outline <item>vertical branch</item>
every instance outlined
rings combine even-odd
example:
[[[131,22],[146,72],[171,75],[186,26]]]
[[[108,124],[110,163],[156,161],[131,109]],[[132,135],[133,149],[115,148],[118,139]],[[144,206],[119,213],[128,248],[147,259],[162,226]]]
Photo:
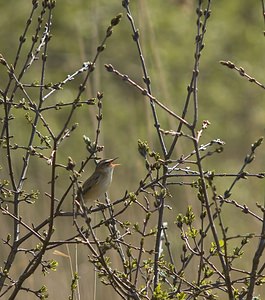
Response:
[[[246,300],[251,300],[253,296],[254,289],[256,280],[257,270],[259,265],[260,259],[264,251],[265,247],[265,212],[263,208],[263,219],[262,226],[261,235],[258,246],[253,258],[252,265],[252,269],[250,275],[250,281],[247,296]],[[264,23],[265,25],[265,4],[264,0],[261,0],[262,10],[263,17]],[[264,36],[265,35],[265,31],[263,31]]]
[[[131,25],[133,33],[133,39],[136,44],[141,64],[143,72],[144,75],[143,80],[146,85],[148,93],[152,96],[151,85],[151,81],[146,68],[144,56],[142,52],[141,46],[139,38],[139,31],[136,29],[132,15],[130,11],[129,4],[129,0],[125,0],[121,2],[124,8],[125,8],[127,12],[127,16]],[[150,103],[153,116],[155,124],[154,123],[159,140],[162,150],[164,157],[166,157],[167,153],[167,151],[163,138],[162,134],[160,130],[160,126],[158,118],[154,101],[150,98]]]
[[[264,26],[265,24],[265,4],[264,0],[261,0],[262,10],[264,22]],[[264,37],[265,35],[265,31],[263,31]]]
[[[38,40],[38,36],[40,32],[44,16],[46,12],[46,5],[44,1],[43,3],[43,7],[38,18],[38,23],[35,34],[32,38],[32,43],[27,55],[27,57],[17,78],[16,82],[12,91],[10,91],[10,98],[8,98],[9,91],[14,78],[14,76],[9,76],[9,80],[5,89],[4,93],[5,97],[8,102],[8,106],[7,113],[9,116],[10,109],[16,93],[16,91],[20,84],[19,83],[23,76],[27,68],[34,49],[34,47]],[[35,11],[38,7],[38,2],[37,0],[33,0],[32,3],[33,7],[29,17],[26,23],[26,26],[24,31],[22,35],[20,36],[19,41],[19,46],[16,54],[14,63],[12,68],[12,72],[13,74],[16,69],[17,65],[20,58],[20,54],[23,46],[26,41],[26,36],[30,26],[31,25],[33,16]],[[2,138],[5,132],[5,128],[6,124],[5,123],[2,129],[1,135],[1,139]]]
[[[146,85],[148,94],[152,95],[151,86],[151,81],[146,68],[145,62],[140,43],[139,36],[139,32],[136,28],[134,22],[129,6],[129,0],[125,0],[121,2],[123,6],[126,9],[128,18],[133,32],[133,40],[135,41],[140,59],[141,64],[144,76],[143,80]],[[159,207],[157,225],[157,230],[155,246],[154,265],[154,287],[157,287],[159,278],[158,264],[159,258],[159,250],[163,228],[164,208],[164,196],[160,196],[156,199],[159,203]],[[149,97],[152,112],[154,120],[156,131],[162,150],[164,158],[168,157],[167,156],[167,151],[162,134],[160,130],[160,126],[158,118],[154,101]],[[162,186],[166,186],[167,179],[165,175],[162,184]],[[163,165],[163,174],[166,175],[167,168]]]
[[[204,45],[204,40],[206,29],[207,22],[211,14],[211,9],[210,11],[211,4],[211,0],[209,0],[206,8],[203,13],[202,9],[202,5],[203,1],[202,0],[198,0],[198,6],[196,10],[197,15],[197,19],[196,23],[197,27],[197,31],[195,40],[196,42],[195,46],[194,63],[194,68],[192,74],[191,80],[188,86],[187,90],[187,94],[185,104],[181,115],[182,119],[185,119],[190,105],[191,97],[193,96],[194,109],[193,124],[193,129],[196,126],[198,118],[198,110],[197,87],[197,83],[199,71],[199,65],[201,54],[202,49],[203,51]],[[168,152],[167,159],[170,158],[174,150],[180,136],[176,135],[172,143]],[[183,124],[183,122],[180,122],[176,132],[181,132]],[[204,14],[204,20],[202,23],[201,18]]]
[[[49,7],[49,13],[47,22],[46,27],[46,32],[47,32],[45,40],[44,51],[42,55],[42,63],[40,83],[39,102],[38,106],[36,109],[35,116],[34,120],[32,124],[32,128],[28,143],[27,148],[26,154],[23,160],[23,165],[22,170],[19,181],[18,186],[16,191],[18,195],[19,195],[23,187],[24,181],[26,180],[26,176],[30,160],[31,154],[31,153],[30,149],[33,143],[34,137],[35,139],[37,125],[39,121],[40,117],[40,114],[38,113],[41,109],[43,102],[43,93],[45,78],[45,72],[47,57],[48,44],[49,40],[49,36],[51,25],[52,14],[51,12],[53,7]],[[14,202],[14,206],[15,210],[14,215],[18,217],[19,215],[19,208],[18,197]],[[17,226],[18,228],[18,223]]]
[[[194,57],[195,57],[194,68],[192,77],[190,85],[188,91],[188,95],[194,94],[193,95],[194,116],[193,119],[192,128],[195,129],[197,125],[198,119],[198,84],[199,66],[201,54],[203,47],[203,41],[204,35],[206,31],[206,22],[210,15],[210,6],[211,0],[208,1],[208,5],[204,13],[205,17],[204,19],[204,23],[201,22],[202,10],[202,2],[203,1],[199,0],[197,10],[196,9],[197,15],[197,22],[196,45]],[[200,281],[203,263],[203,255],[200,255],[200,261],[198,271],[198,275],[197,282],[199,283]],[[204,238],[202,234],[200,249],[200,253],[204,253]],[[203,217],[201,220],[201,230],[203,230]],[[183,112],[185,115],[187,110],[186,106]],[[201,213],[203,210],[203,203],[201,203]],[[178,130],[181,129],[182,123],[180,123]],[[177,136],[173,143],[177,142]],[[187,98],[187,99],[189,103],[189,98]],[[196,141],[197,146],[199,146],[197,143]]]
[[[157,227],[157,231],[155,243],[154,265],[154,287],[155,289],[158,285],[159,279],[159,267],[158,262],[159,264],[160,250],[161,241],[163,230],[163,226],[164,206],[164,198],[160,193],[160,196],[158,196],[157,200],[159,204],[158,216]],[[166,178],[164,178],[163,181],[163,186],[166,186]],[[164,173],[166,172],[165,167],[163,167],[164,171]]]
[[[252,269],[250,275],[250,280],[246,300],[250,300],[253,299],[254,288],[256,283],[258,266],[259,266],[260,260],[264,252],[265,248],[265,211],[263,208],[263,219],[261,233],[259,241],[259,243],[255,252],[252,263]]]
[[[14,65],[14,69],[16,69],[17,64],[20,58],[20,54],[24,43],[25,42],[27,33],[32,22],[32,20],[34,13],[38,6],[38,2],[37,0],[33,0],[32,3],[32,9],[29,16],[27,21],[26,24],[24,31],[20,37],[19,40],[20,41],[18,49],[16,55],[15,60],[13,64]]]
[[[196,11],[198,16],[197,21],[196,50],[195,48],[195,60],[193,74],[189,91],[191,88],[191,94],[193,95],[194,109],[194,114],[192,128],[192,135],[194,139],[194,147],[196,155],[196,160],[200,178],[200,183],[207,213],[208,218],[211,229],[217,249],[218,254],[225,276],[225,278],[229,296],[232,300],[233,296],[232,286],[230,277],[229,270],[227,263],[222,255],[222,252],[220,247],[218,235],[214,222],[213,215],[211,211],[209,198],[206,185],[199,148],[199,140],[200,136],[196,134],[196,128],[198,120],[198,88],[197,86],[199,70],[199,64],[202,50],[204,46],[203,43],[204,36],[206,32],[206,23],[210,15],[210,10],[211,0],[208,0],[208,4],[203,14],[202,7],[202,0],[198,0],[198,7]],[[203,257],[200,255],[200,266],[202,266],[203,261]],[[204,23],[201,22],[201,17],[204,13]],[[177,142],[177,137],[176,137],[172,145]],[[182,124],[178,125],[181,129]],[[200,271],[198,275],[198,279],[200,276]],[[201,243],[201,247],[203,247],[203,243]],[[203,209],[203,204],[200,208]]]
[[[197,135],[195,130],[193,130],[192,134],[194,138],[194,145],[196,156],[196,160],[199,173],[200,181],[202,195],[205,203],[205,206],[207,214],[209,221],[209,223],[217,249],[218,256],[222,266],[226,281],[226,286],[228,290],[228,294],[230,299],[233,299],[233,294],[231,280],[230,276],[229,267],[225,262],[219,242],[218,234],[215,225],[212,210],[211,212],[211,207],[209,197],[207,190],[204,171],[202,165],[202,160],[201,160],[199,148],[198,141],[196,138]]]
[[[30,149],[32,145],[36,133],[36,129],[39,119],[39,115],[36,111],[34,122],[33,120],[32,128],[28,144],[26,154],[23,160],[23,165],[19,181],[17,186],[15,190],[14,203],[14,242],[7,261],[6,260],[5,268],[6,272],[8,272],[15,258],[17,250],[19,239],[20,227],[19,200],[19,196],[22,190],[24,182],[25,181],[30,159],[31,155]],[[21,275],[15,286],[14,290],[11,295],[9,299],[15,299],[24,281],[31,275],[32,275],[41,262],[42,256],[46,249],[45,245],[38,254],[28,265],[28,266]],[[39,98],[39,105],[37,110],[40,111],[42,104],[43,88],[42,86],[44,82],[45,78],[45,73],[47,53],[49,39],[49,35],[47,34],[45,42],[42,64],[41,81],[40,93]],[[55,4],[53,1],[44,3],[49,10],[48,20],[46,25],[48,29],[47,32],[50,32],[52,13]],[[47,236],[47,244],[52,232],[52,230],[50,230],[50,236]],[[5,276],[0,283],[0,287],[4,282]]]

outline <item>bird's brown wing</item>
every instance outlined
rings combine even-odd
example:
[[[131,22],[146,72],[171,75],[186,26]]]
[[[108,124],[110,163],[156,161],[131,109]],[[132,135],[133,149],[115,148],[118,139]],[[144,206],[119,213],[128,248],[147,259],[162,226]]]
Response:
[[[84,183],[82,187],[82,194],[85,195],[93,186],[97,185],[97,184],[99,180],[100,174],[95,174],[95,173],[87,179]]]

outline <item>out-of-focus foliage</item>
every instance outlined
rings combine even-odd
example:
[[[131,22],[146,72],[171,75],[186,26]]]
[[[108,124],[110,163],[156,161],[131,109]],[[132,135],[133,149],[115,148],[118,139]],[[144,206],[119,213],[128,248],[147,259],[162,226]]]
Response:
[[[262,33],[263,22],[260,5],[257,1],[250,5],[248,1],[226,1],[213,3],[212,15],[206,35],[206,44],[201,63],[200,92],[200,119],[209,119],[211,124],[209,136],[217,136],[225,140],[228,144],[224,155],[230,164],[243,156],[249,144],[257,137],[263,134],[263,112],[261,108],[264,100],[264,91],[246,82],[236,74],[218,64],[220,60],[230,60],[241,66],[260,81],[263,77],[264,55],[264,39]],[[186,95],[186,87],[189,81],[193,65],[192,55],[194,51],[195,21],[194,17],[196,5],[195,1],[167,1],[162,4],[157,0],[150,3],[143,1],[132,1],[131,6],[137,21],[144,53],[152,82],[154,95],[173,108],[181,107]],[[98,89],[106,94],[104,109],[105,115],[103,137],[107,155],[118,155],[124,160],[128,154],[133,155],[137,139],[150,137],[152,126],[142,97],[106,72],[103,67],[103,63],[110,63],[140,83],[142,76],[133,42],[130,38],[130,30],[125,15],[122,22],[108,42],[106,50],[102,56],[87,92],[89,96],[94,96]],[[108,24],[108,17],[123,11],[120,3],[113,1],[85,1],[81,0],[71,1],[57,1],[53,22],[53,40],[50,45],[49,62],[49,71],[45,77],[48,82],[57,82],[78,68],[85,61],[89,61],[95,53],[98,44]],[[30,8],[30,3],[26,1],[2,1],[1,6],[2,11],[0,39],[1,39],[1,52],[9,62],[13,61],[18,38],[21,34]],[[77,117],[81,124],[79,139],[84,132],[88,135],[93,132],[93,114],[90,107]],[[72,96],[74,92],[68,86],[65,91],[65,97]],[[124,142],[130,145],[130,149],[123,150]],[[131,122],[127,122],[128,118],[135,121],[135,127]],[[135,105],[141,101],[143,105]],[[39,78],[31,78],[32,81]]]

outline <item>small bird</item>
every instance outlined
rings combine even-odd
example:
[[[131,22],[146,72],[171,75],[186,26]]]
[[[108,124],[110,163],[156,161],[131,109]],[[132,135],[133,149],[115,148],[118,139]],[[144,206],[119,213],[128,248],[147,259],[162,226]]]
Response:
[[[77,200],[80,204],[82,198],[85,204],[86,203],[91,203],[91,202],[103,197],[104,195],[107,191],[112,181],[113,171],[114,171],[114,167],[119,165],[121,164],[116,164],[112,163],[118,158],[113,158],[115,159],[104,159],[99,162],[96,167],[94,172],[84,183],[77,196]]]

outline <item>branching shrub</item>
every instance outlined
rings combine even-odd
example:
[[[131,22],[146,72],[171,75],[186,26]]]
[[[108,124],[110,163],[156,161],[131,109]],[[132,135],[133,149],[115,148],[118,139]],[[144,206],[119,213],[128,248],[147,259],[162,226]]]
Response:
[[[23,293],[42,299],[50,297],[47,289],[38,276],[38,288],[28,280],[40,272],[44,275],[61,267],[51,253],[61,256],[72,257],[58,249],[63,245],[73,245],[78,249],[87,250],[89,262],[94,268],[100,283],[97,289],[111,287],[119,299],[249,299],[259,296],[257,288],[264,283],[264,270],[265,226],[264,205],[258,204],[249,207],[236,200],[236,186],[247,178],[264,179],[265,171],[251,172],[251,166],[264,139],[259,138],[251,145],[238,171],[234,173],[213,171],[207,168],[207,160],[212,156],[222,155],[226,143],[215,137],[203,143],[202,138],[211,124],[208,120],[200,121],[199,68],[205,44],[206,31],[211,14],[211,1],[197,0],[195,45],[193,63],[185,101],[182,107],[170,107],[152,93],[151,82],[141,43],[141,37],[128,0],[122,1],[123,15],[130,26],[144,81],[139,83],[110,63],[105,64],[106,76],[115,77],[116,82],[122,81],[129,92],[138,92],[142,102],[147,101],[153,119],[156,142],[154,146],[147,140],[138,139],[138,153],[145,171],[137,173],[138,186],[131,192],[121,186],[124,197],[110,201],[107,195],[102,203],[98,199],[80,214],[75,199],[84,178],[82,172],[89,163],[103,157],[104,146],[100,144],[103,120],[104,95],[101,91],[96,91],[94,97],[87,97],[86,91],[90,83],[90,79],[98,69],[96,64],[104,52],[109,41],[119,30],[122,14],[118,14],[111,19],[100,44],[96,47],[94,57],[86,62],[76,71],[55,83],[46,82],[53,25],[52,20],[56,4],[53,0],[33,1],[31,11],[20,39],[15,59],[12,64],[1,54],[0,63],[8,76],[1,82],[1,179],[0,183],[1,207],[1,233],[3,253],[1,259],[0,297],[7,299],[21,299]],[[85,157],[79,156],[76,162],[66,150],[70,143],[74,147],[74,135],[78,125],[75,117],[86,107],[95,113],[96,127],[94,139],[83,135],[82,147],[86,149]],[[86,299],[90,291],[83,295],[79,288],[80,277],[77,268],[71,271],[73,281],[68,283],[69,299]],[[230,209],[245,222],[256,223],[256,232],[243,232],[239,229],[231,230],[237,224],[226,216],[226,210]],[[180,201],[185,196],[177,193],[184,187],[189,188],[191,200],[184,213],[175,210],[170,199]],[[223,60],[220,64],[236,71],[258,88],[265,89],[264,85],[232,62]],[[220,179],[229,177],[232,181],[224,191],[218,184]],[[74,87],[71,99],[65,99],[64,89],[70,84]],[[41,186],[36,186],[36,173],[42,173]],[[71,228],[65,231],[60,227],[62,222]],[[28,35],[34,25],[34,33],[30,41]],[[178,149],[182,146],[184,150],[180,155]],[[245,260],[250,260],[248,264],[241,264]],[[175,124],[171,129],[168,124]]]

